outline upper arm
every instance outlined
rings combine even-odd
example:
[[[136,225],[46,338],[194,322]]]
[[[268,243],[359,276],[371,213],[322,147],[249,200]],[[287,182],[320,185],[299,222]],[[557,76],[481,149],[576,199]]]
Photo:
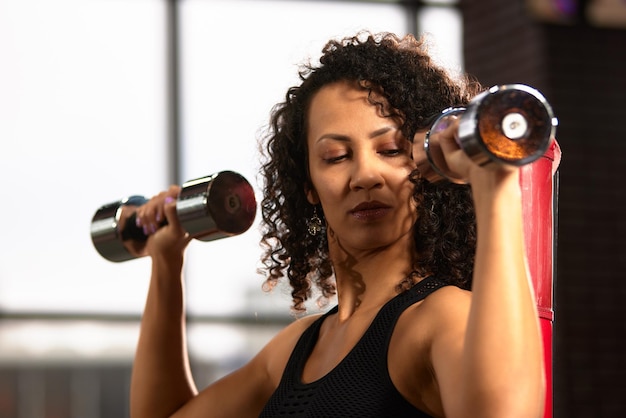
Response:
[[[257,356],[245,365],[215,382],[204,389],[196,396],[179,410],[172,418],[197,418],[209,416],[214,417],[257,417],[273,390],[262,360]]]
[[[452,286],[448,286],[436,292],[427,299],[431,310],[431,316],[437,320],[433,325],[430,360],[439,391],[442,405],[447,416],[459,416],[450,412],[463,410],[462,403],[463,399],[460,395],[463,391],[461,375],[463,368],[463,352],[471,299],[471,293]]]
[[[292,323],[278,334],[254,357],[247,364],[213,383],[201,391],[178,411],[172,418],[195,418],[206,417],[208,413],[212,418],[249,417],[258,417],[263,407],[278,385],[288,359],[298,339],[304,330],[312,321],[314,317],[307,317]]]

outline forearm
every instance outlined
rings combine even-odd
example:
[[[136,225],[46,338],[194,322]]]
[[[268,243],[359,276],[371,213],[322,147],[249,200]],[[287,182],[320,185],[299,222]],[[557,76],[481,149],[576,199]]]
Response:
[[[520,401],[529,409],[538,404],[537,413],[540,413],[544,395],[543,376],[543,357],[541,337],[532,286],[526,265],[522,218],[521,195],[517,173],[504,173],[499,176],[485,176],[483,171],[482,176],[472,180],[477,219],[477,245],[472,292],[472,303],[469,316],[465,345],[465,358],[467,386],[478,392],[471,395],[479,397],[488,393],[499,393],[503,399],[508,399],[501,405],[518,406]],[[506,416],[515,416],[514,411],[508,410]]]
[[[132,418],[140,418],[145,417],[154,418],[170,416],[186,402],[193,397],[196,391],[190,375],[185,338],[185,314],[183,292],[183,284],[181,279],[182,255],[179,260],[166,262],[165,260],[153,259],[152,266],[152,273],[132,372],[130,405]]]

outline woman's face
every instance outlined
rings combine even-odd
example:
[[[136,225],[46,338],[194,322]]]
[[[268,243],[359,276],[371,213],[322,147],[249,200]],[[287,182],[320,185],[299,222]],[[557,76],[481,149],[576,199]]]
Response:
[[[309,166],[312,188],[306,195],[311,204],[321,203],[329,228],[335,240],[346,250],[369,251],[409,239],[416,216],[415,204],[411,198],[413,185],[408,178],[415,165],[410,156],[411,144],[401,134],[398,121],[381,115],[379,107],[368,102],[368,91],[358,88],[356,84],[345,82],[335,82],[324,87],[312,98],[308,115],[308,132]]]

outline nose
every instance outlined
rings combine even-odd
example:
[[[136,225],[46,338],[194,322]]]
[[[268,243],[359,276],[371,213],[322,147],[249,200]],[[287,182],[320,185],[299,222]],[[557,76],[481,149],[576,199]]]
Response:
[[[350,188],[353,190],[359,190],[363,189],[367,190],[381,187],[384,183],[384,178],[380,169],[377,158],[375,156],[367,155],[358,155],[353,160],[353,168],[350,183]]]

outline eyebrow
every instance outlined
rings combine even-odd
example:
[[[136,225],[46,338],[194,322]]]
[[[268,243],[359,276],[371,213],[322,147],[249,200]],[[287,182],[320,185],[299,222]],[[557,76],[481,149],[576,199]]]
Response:
[[[328,134],[324,134],[315,141],[318,142],[324,139],[331,139],[339,141],[345,142],[349,141],[349,137],[345,135],[330,133],[326,133]],[[386,126],[372,132],[368,134],[369,140],[385,134],[397,128],[391,126]]]

